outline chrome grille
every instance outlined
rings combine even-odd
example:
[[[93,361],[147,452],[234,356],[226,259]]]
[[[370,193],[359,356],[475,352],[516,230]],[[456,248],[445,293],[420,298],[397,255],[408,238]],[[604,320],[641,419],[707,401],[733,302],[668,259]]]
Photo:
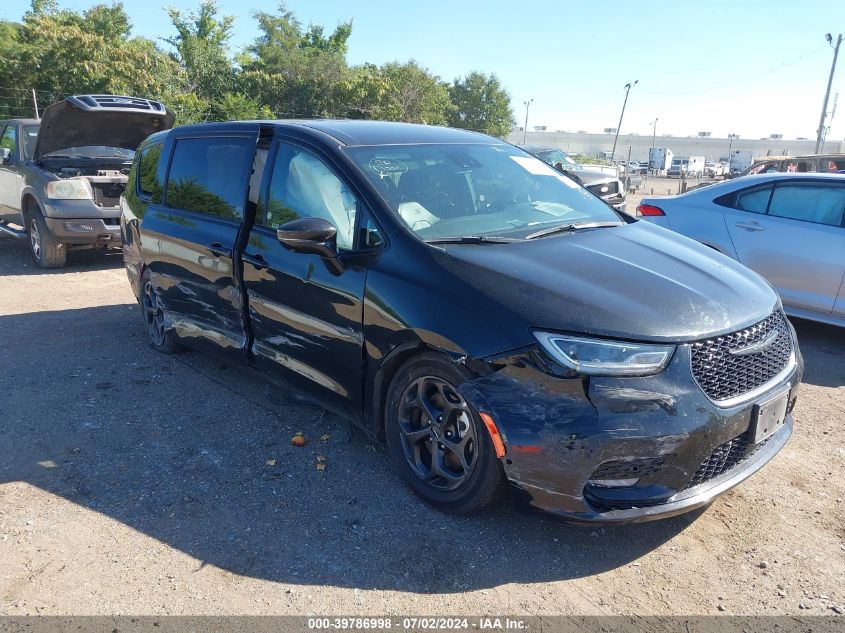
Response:
[[[781,310],[776,310],[767,318],[748,328],[726,335],[694,343],[691,349],[692,373],[697,383],[710,398],[716,401],[722,401],[747,393],[769,381],[786,367],[792,352],[792,339],[789,326]],[[754,348],[756,344],[764,345],[758,350]]]

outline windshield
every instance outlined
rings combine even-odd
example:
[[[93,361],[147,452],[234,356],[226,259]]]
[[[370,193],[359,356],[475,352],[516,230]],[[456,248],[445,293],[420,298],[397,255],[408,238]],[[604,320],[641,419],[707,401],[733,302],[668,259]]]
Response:
[[[354,147],[348,150],[350,156],[405,224],[424,240],[465,236],[493,236],[522,238],[552,226],[599,222],[621,223],[619,215],[597,197],[534,156],[509,145],[451,144],[426,144],[403,146]]]
[[[44,155],[45,158],[79,158],[88,159],[111,158],[117,159],[123,161],[131,161],[134,157],[135,152],[124,148],[105,146],[81,146],[57,150]]]
[[[24,158],[29,159],[32,157],[36,142],[40,125],[25,125],[23,128],[23,142],[22,146],[23,148]]]
[[[554,149],[552,150],[545,150],[536,152],[535,155],[554,167],[555,166],[560,165],[562,169],[573,171],[581,170],[584,168],[564,152],[560,150]]]

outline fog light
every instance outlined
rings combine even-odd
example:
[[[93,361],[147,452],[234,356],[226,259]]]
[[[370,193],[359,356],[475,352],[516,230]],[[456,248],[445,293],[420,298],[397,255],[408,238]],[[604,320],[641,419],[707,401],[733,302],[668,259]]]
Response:
[[[589,480],[587,483],[592,486],[608,488],[613,488],[630,487],[635,485],[641,480],[638,478],[629,478],[627,479],[603,479]]]
[[[65,230],[69,232],[93,232],[95,228],[93,224],[82,222],[74,221],[69,222],[65,222],[64,225]]]

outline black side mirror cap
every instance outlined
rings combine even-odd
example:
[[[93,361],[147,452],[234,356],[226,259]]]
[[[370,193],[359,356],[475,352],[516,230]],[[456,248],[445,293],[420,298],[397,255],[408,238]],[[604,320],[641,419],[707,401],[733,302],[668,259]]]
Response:
[[[337,243],[337,228],[325,219],[312,217],[293,220],[282,225],[277,228],[277,239],[284,247],[294,252],[314,254],[327,259],[333,259],[338,256]]]

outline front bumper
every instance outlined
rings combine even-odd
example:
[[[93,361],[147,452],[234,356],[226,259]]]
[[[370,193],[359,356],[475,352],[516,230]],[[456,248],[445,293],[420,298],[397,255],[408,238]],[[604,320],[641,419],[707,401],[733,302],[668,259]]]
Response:
[[[645,377],[586,377],[564,378],[539,349],[532,347],[491,362],[498,370],[460,385],[461,393],[479,410],[491,414],[505,441],[508,452],[502,462],[510,483],[518,489],[518,497],[532,507],[574,522],[601,523],[639,522],[674,516],[709,504],[715,497],[752,475],[773,457],[787,441],[792,431],[792,415],[776,433],[758,446],[745,443],[752,420],[752,407],[782,390],[789,389],[789,401],[794,403],[804,366],[793,335],[795,365],[754,399],[727,407],[716,406],[695,383],[691,373],[689,346],[680,345],[668,367],[661,374]],[[636,467],[636,485],[607,488],[588,483],[597,479],[596,473],[627,469],[627,474],[609,475],[606,479],[627,479]],[[700,470],[728,446],[735,451],[726,467],[703,479]]]
[[[63,243],[78,245],[92,245],[99,244],[117,247],[121,246],[120,227],[116,219],[104,218],[54,218],[46,217],[45,222],[50,233]]]
[[[572,522],[612,524],[644,522],[673,517],[708,505],[718,496],[737,485],[754,474],[773,458],[786,443],[792,434],[793,426],[792,416],[789,415],[783,427],[763,444],[760,449],[723,474],[697,486],[681,491],[656,505],[623,509],[612,509],[601,512],[587,512],[573,513],[561,511],[554,492],[523,484],[517,486],[517,493],[534,508]]]

